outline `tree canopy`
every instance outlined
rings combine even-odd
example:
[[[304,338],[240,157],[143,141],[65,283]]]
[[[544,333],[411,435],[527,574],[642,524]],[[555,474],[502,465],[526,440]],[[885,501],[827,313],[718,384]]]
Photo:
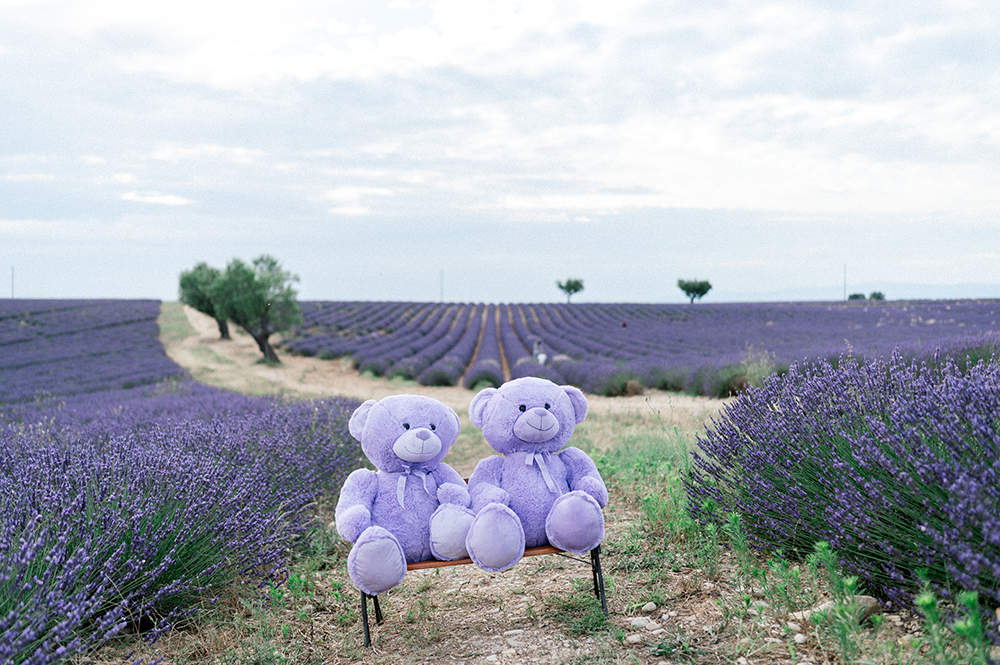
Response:
[[[215,319],[220,330],[220,339],[231,339],[226,319],[217,314],[216,306],[210,295],[211,289],[221,274],[219,270],[209,266],[204,262],[200,262],[192,269],[181,273],[179,283],[179,301]]]
[[[301,312],[296,299],[297,293],[291,285],[300,278],[284,270],[275,258],[265,254],[254,260],[251,267],[239,259],[233,259],[212,286],[210,294],[219,315],[237,324],[253,337],[267,361],[280,362],[269,341],[270,335],[285,330],[302,322]]]
[[[572,295],[583,290],[583,279],[567,279],[565,282],[557,281],[558,288],[567,294],[567,303],[569,303]]]
[[[678,286],[690,300],[692,305],[696,298],[699,299],[706,295],[710,291],[712,287],[709,281],[705,280],[688,280],[678,279]]]

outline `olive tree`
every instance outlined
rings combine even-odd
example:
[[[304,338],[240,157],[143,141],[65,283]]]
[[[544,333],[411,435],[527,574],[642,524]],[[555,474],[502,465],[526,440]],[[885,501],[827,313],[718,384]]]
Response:
[[[278,261],[274,258],[265,254],[254,260],[251,267],[239,259],[233,259],[211,288],[211,296],[220,315],[240,326],[254,339],[267,361],[276,363],[280,361],[268,340],[271,335],[288,329],[302,322],[301,312],[296,299],[297,294],[291,285],[300,278],[282,269]]]
[[[568,279],[564,282],[557,281],[558,288],[567,294],[567,303],[569,303],[572,295],[583,290],[583,283],[582,279]]]
[[[679,279],[677,285],[685,294],[690,299],[690,303],[693,304],[696,298],[699,299],[706,295],[710,291],[712,287],[709,281],[705,280],[687,280]]]
[[[201,262],[192,269],[181,273],[179,283],[179,301],[215,319],[219,329],[221,339],[231,339],[227,320],[218,314],[215,303],[210,296],[211,289],[221,274],[219,270]]]

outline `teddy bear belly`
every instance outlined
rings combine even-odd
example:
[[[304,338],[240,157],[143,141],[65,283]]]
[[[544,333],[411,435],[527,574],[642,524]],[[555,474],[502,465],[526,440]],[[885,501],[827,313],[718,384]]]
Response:
[[[553,504],[559,495],[550,491],[538,467],[525,465],[522,457],[514,463],[505,465],[501,487],[510,495],[510,507],[520,518],[525,535],[525,547],[537,547],[548,543],[545,528],[545,522]],[[568,491],[565,475],[565,469],[561,463],[555,464],[549,462],[549,469],[557,488],[563,493]]]
[[[404,499],[405,508],[400,506],[397,497],[395,483],[390,487],[380,488],[372,513],[373,522],[389,530],[397,539],[403,549],[407,562],[425,561],[433,558],[430,549],[430,518],[439,505],[436,499],[429,496],[421,487],[416,491],[411,491],[411,483],[408,481]]]

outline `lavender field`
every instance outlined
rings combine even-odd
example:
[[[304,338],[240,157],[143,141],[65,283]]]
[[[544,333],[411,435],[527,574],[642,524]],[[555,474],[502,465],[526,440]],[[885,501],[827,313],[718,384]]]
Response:
[[[166,356],[157,338],[155,301],[17,301],[0,307],[4,353],[0,375],[0,650],[0,662],[46,664],[95,648],[123,630],[141,629],[153,640],[224,585],[264,580],[280,583],[289,547],[311,527],[311,504],[321,495],[337,491],[344,477],[361,463],[360,451],[347,432],[347,420],[358,403],[340,398],[304,403],[249,397],[197,384]]]
[[[862,357],[887,357],[897,348],[910,357],[931,354],[941,346],[961,354],[967,349],[996,344],[1000,330],[1000,300],[954,301],[708,304],[688,305],[623,304],[471,304],[303,301],[304,325],[286,336],[282,345],[291,353],[324,358],[350,357],[362,372],[413,379],[425,385],[495,385],[520,376],[542,376],[598,394],[620,394],[630,379],[648,387],[725,397],[764,375],[803,360],[836,359],[846,354]],[[545,365],[539,364],[531,354],[537,341],[548,355]]]

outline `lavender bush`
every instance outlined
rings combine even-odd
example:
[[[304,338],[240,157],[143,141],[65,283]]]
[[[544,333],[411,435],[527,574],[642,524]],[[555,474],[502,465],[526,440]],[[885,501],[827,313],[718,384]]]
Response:
[[[489,352],[505,372],[504,380],[528,375],[561,378],[591,393],[616,394],[631,380],[648,387],[715,396],[733,395],[749,385],[759,385],[762,376],[787,369],[790,363],[825,359],[835,363],[845,351],[859,357],[884,357],[896,348],[913,358],[928,356],[938,347],[960,344],[965,355],[981,346],[984,357],[997,347],[1000,336],[1000,300],[959,301],[792,303],[741,303],[702,305],[610,304],[518,304],[490,306],[484,330],[498,326],[499,353]],[[351,356],[375,373],[418,379],[433,363],[440,363],[422,379],[452,384],[472,379],[474,343],[462,337],[470,328],[454,319],[456,310],[472,310],[472,305],[433,306],[427,303],[302,303],[305,323],[284,342],[289,351],[326,357]],[[545,366],[533,361],[527,351],[541,340],[551,360]],[[769,361],[763,375],[759,359],[766,356]]]
[[[360,464],[360,452],[347,433],[347,421],[357,403],[340,399],[298,403],[242,396],[184,381],[154,388],[111,391],[74,398],[8,407],[0,420],[0,610],[0,662],[48,663],[97,646],[129,625],[148,620],[151,640],[192,610],[191,600],[239,577],[278,577],[289,546],[309,525],[309,506],[321,493],[336,491],[346,474]]]
[[[994,609],[1000,601],[1000,363],[990,360],[963,367],[942,354],[918,364],[895,352],[888,360],[845,358],[837,365],[827,362],[793,365],[785,376],[772,376],[761,388],[742,393],[721,415],[701,440],[686,487],[693,515],[704,523],[725,518],[726,513],[740,513],[751,541],[759,548],[807,554],[819,540],[831,543],[847,573],[859,576],[868,590],[909,605],[923,575],[947,594],[971,590]],[[998,637],[995,614],[993,636]]]
[[[28,401],[42,395],[69,395],[113,388],[124,388],[153,383],[169,376],[180,376],[186,373],[167,357],[157,338],[158,328],[159,302],[154,300],[0,300],[0,405]]]

